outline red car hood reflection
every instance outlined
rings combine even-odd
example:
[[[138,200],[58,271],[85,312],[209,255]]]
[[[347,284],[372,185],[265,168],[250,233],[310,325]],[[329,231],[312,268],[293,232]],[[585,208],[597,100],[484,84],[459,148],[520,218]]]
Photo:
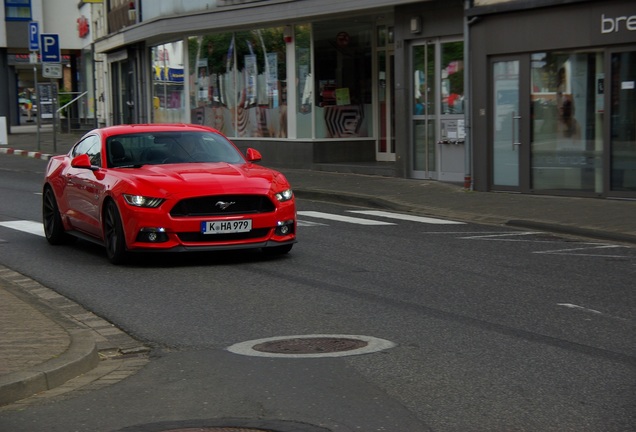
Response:
[[[227,193],[240,193],[267,194],[270,189],[270,184],[275,183],[275,172],[267,168],[252,164],[233,165],[226,163],[186,163],[182,164],[154,165],[146,165],[140,168],[123,168],[118,170],[122,178],[126,178],[129,182],[137,186],[140,190],[149,189],[158,190],[165,194],[169,194],[189,192],[195,194],[205,191],[216,194]]]

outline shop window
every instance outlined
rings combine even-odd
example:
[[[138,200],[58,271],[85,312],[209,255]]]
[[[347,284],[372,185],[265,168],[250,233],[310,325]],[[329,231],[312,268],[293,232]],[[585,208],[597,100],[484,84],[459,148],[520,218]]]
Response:
[[[31,0],[5,0],[5,21],[27,21],[31,20]]]
[[[295,42],[296,70],[298,86],[297,91],[298,102],[297,103],[296,130],[297,138],[312,138],[312,116],[314,101],[314,81],[312,77],[311,34],[311,27],[308,25],[297,25],[295,28]]]
[[[464,45],[462,41],[445,43],[441,43],[441,84],[440,88],[441,92],[441,107],[440,112],[443,114],[464,114],[464,68],[463,55]]]
[[[372,45],[373,27],[372,23],[355,22],[349,19],[341,21],[333,21],[314,24],[313,30],[315,59],[319,59],[314,66],[314,102],[315,138],[344,138],[367,137],[371,135],[372,125]]]
[[[590,52],[560,53],[537,53],[532,55],[531,78],[531,111],[532,115],[531,134],[531,152],[532,186],[533,190],[569,190],[602,193],[602,134],[604,99],[603,83],[604,79],[602,53]]]
[[[191,85],[190,104],[192,122],[211,126],[232,137],[287,137],[287,111],[286,48],[283,33],[284,27],[268,28],[234,33],[223,33],[189,38],[190,80]]]
[[[184,86],[183,45],[183,41],[179,41],[161,45],[151,48],[151,52],[153,64],[153,121],[156,123],[186,122],[185,109],[186,103]]]
[[[612,191],[636,191],[636,52],[612,53],[611,64],[612,70],[611,107],[611,176],[610,187]]]

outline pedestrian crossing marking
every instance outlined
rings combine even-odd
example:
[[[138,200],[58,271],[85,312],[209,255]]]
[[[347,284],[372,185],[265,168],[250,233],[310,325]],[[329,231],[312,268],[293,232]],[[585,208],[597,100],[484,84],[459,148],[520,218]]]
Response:
[[[313,211],[298,211],[298,216],[304,216],[316,218],[321,219],[331,220],[350,223],[364,225],[373,225],[377,226],[384,225],[394,225],[396,224],[387,222],[353,217],[340,215],[321,212]]]
[[[33,221],[23,220],[15,221],[0,222],[0,226],[24,232],[41,236],[45,235],[42,223]]]
[[[395,213],[383,211],[369,210],[350,210],[349,212],[353,213],[394,219],[417,222],[431,224],[465,224],[464,222],[460,222],[441,219],[435,218],[412,215]]]

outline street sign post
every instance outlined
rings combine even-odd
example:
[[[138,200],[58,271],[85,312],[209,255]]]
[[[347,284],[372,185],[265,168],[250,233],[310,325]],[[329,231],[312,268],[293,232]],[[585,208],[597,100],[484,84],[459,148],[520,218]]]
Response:
[[[61,63],[61,54],[59,42],[59,34],[41,34],[40,39],[41,59],[42,63]]]

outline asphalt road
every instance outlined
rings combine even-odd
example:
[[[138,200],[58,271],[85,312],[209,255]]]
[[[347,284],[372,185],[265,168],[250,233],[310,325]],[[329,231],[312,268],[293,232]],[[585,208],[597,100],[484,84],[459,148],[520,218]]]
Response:
[[[636,429],[636,294],[632,288],[636,275],[636,249],[609,243],[592,243],[500,227],[471,224],[435,224],[397,219],[395,215],[360,214],[365,209],[300,200],[300,241],[288,256],[269,260],[256,253],[141,256],[128,266],[110,266],[101,248],[81,241],[71,246],[50,247],[41,236],[0,227],[0,263],[32,278],[83,305],[153,348],[153,360],[136,375],[98,391],[62,397],[20,411],[0,413],[0,430],[63,431],[166,430],[170,428],[242,425],[257,419],[263,429],[309,431],[499,431],[522,430],[622,431]],[[309,359],[258,357],[234,354],[226,349],[234,344],[266,337],[315,334],[363,335],[392,341],[395,347],[364,355]],[[5,157],[0,160],[0,221],[13,220],[41,221],[39,190],[44,161]],[[385,224],[363,226],[349,217]]]

